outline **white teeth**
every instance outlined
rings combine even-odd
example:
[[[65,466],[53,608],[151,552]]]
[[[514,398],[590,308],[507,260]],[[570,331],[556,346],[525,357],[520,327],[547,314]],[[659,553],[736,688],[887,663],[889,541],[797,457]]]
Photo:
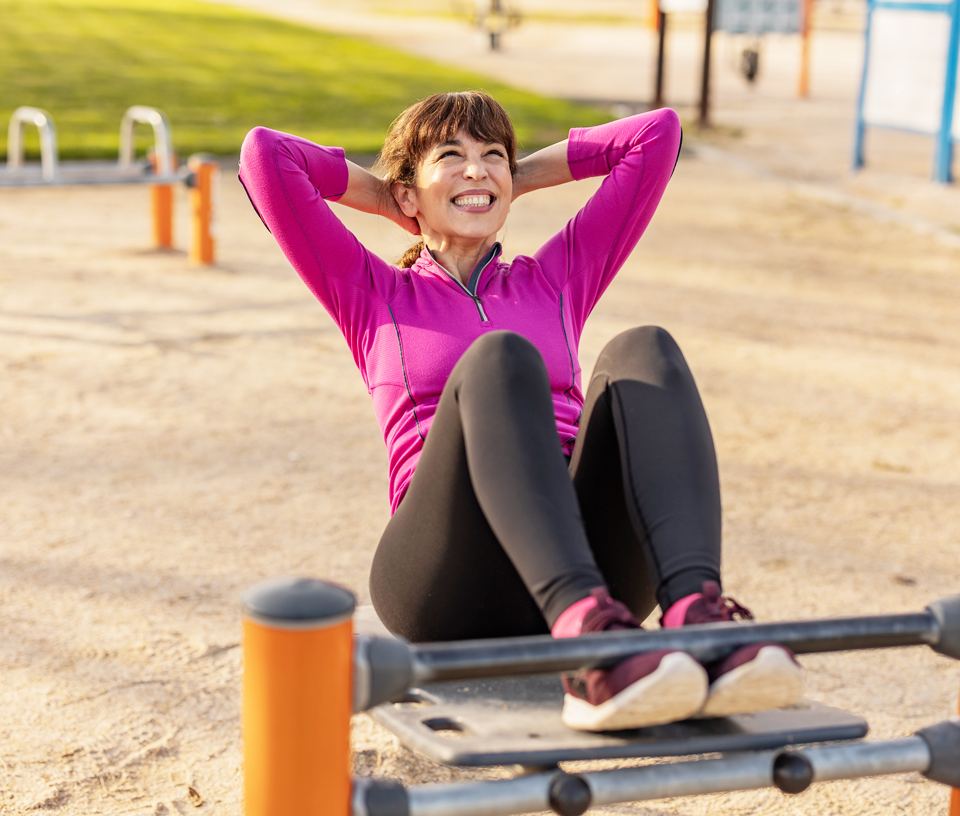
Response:
[[[492,202],[492,196],[488,195],[472,195],[470,196],[463,196],[456,198],[453,202],[456,206],[465,207],[482,207],[490,205]]]

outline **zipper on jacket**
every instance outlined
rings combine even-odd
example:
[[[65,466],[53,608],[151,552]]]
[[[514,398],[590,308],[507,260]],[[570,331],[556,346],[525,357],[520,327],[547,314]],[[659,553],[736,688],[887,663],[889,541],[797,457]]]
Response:
[[[491,248],[478,263],[471,274],[468,285],[464,285],[462,281],[443,266],[430,254],[434,261],[461,290],[475,302],[481,322],[488,323],[489,319],[483,307],[481,299],[477,293],[477,290],[481,275],[488,265],[501,254],[502,248],[498,241]]]

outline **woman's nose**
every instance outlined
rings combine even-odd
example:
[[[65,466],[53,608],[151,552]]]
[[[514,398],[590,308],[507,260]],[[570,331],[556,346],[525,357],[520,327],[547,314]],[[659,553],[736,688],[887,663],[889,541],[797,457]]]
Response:
[[[465,171],[465,176],[474,179],[485,177],[487,173],[484,163],[480,159],[475,159],[468,162]]]

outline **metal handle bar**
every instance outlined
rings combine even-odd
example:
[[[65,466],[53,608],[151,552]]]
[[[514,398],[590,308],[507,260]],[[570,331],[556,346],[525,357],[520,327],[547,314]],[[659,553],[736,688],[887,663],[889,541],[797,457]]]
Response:
[[[355,712],[401,696],[411,686],[428,682],[575,671],[581,668],[609,666],[631,655],[662,649],[684,650],[705,664],[723,657],[737,648],[753,643],[769,641],[783,644],[798,654],[920,645],[926,645],[947,656],[960,660],[960,594],[936,601],[920,613],[759,624],[747,623],[724,623],[642,632],[607,632],[566,639],[538,636],[412,645],[392,638],[359,636],[354,640]]]
[[[936,602],[921,613],[901,614],[761,624],[745,623],[722,623],[643,632],[609,632],[566,639],[538,636],[416,645],[412,647],[415,679],[420,682],[570,671],[581,668],[610,665],[630,655],[662,649],[684,650],[702,662],[711,662],[744,645],[765,641],[783,644],[798,654],[918,645],[928,645],[948,656],[960,659],[960,599],[959,595]]]
[[[23,106],[16,109],[10,119],[8,130],[7,169],[11,171],[20,169],[24,162],[23,131],[26,124],[34,124],[39,130],[42,176],[45,182],[52,182],[58,179],[58,168],[59,160],[56,129],[52,118],[48,112],[38,108]]]
[[[158,163],[157,168],[158,175],[166,177],[172,174],[172,145],[170,124],[164,113],[152,107],[136,105],[127,109],[122,118],[120,128],[119,164],[124,167],[132,167],[134,159],[134,127],[137,122],[149,124],[153,127],[155,142],[154,148]]]

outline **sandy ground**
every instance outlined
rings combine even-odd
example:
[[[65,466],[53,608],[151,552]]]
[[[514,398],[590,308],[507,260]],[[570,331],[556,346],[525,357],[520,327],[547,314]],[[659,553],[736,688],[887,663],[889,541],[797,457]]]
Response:
[[[192,786],[203,801],[198,812],[241,812],[239,596],[254,581],[285,574],[314,574],[347,584],[367,604],[366,575],[386,516],[386,457],[367,396],[342,338],[276,250],[230,172],[224,172],[219,223],[220,257],[215,268],[191,268],[183,252],[150,252],[147,189],[0,190],[0,809],[0,813],[181,814],[195,810]],[[957,191],[925,183],[927,147],[914,142],[860,179],[804,174],[808,153],[769,134],[777,123],[744,107],[742,137],[720,136],[688,149],[649,232],[591,318],[580,351],[587,371],[606,340],[634,324],[662,324],[678,339],[699,382],[718,447],[725,499],[725,588],[766,620],[915,610],[960,588],[960,252],[950,220],[958,218]],[[870,720],[872,739],[905,735],[956,712],[960,673],[956,663],[919,649],[804,657],[810,698],[851,709]],[[609,807],[602,812],[630,814],[946,814],[947,791],[915,775],[822,785],[794,799],[767,791]],[[422,783],[466,776],[415,757],[363,715],[354,721],[357,771]],[[585,182],[518,200],[506,234],[507,255],[531,251],[563,223],[594,188]],[[395,228],[344,210],[343,218],[373,250],[395,258],[406,242]],[[828,98],[805,110],[811,130],[833,135],[818,147],[840,169],[847,134],[835,134]],[[185,195],[178,191],[177,242],[185,247],[188,235]],[[787,95],[770,92],[787,116],[804,117]]]

